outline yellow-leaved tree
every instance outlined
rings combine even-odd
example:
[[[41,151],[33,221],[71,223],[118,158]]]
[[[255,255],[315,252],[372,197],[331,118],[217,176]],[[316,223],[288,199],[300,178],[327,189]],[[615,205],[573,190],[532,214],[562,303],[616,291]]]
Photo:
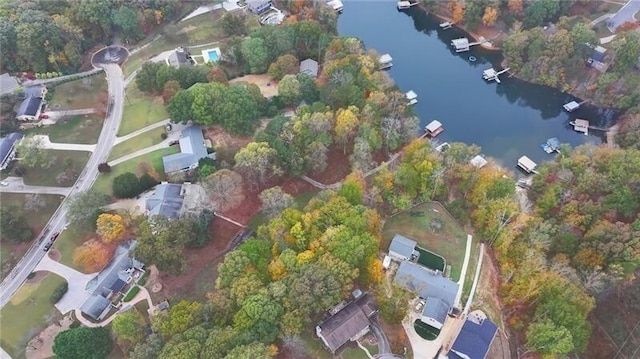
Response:
[[[98,216],[96,223],[97,229],[96,231],[102,238],[106,243],[110,243],[121,239],[123,234],[125,230],[124,220],[122,216],[115,214],[104,213]]]
[[[482,23],[487,26],[493,26],[495,23],[498,17],[498,11],[496,8],[492,7],[487,7],[482,18]]]
[[[104,244],[97,240],[90,240],[74,250],[73,255],[73,261],[75,264],[83,267],[85,273],[94,273],[104,268],[111,256],[109,249]]]

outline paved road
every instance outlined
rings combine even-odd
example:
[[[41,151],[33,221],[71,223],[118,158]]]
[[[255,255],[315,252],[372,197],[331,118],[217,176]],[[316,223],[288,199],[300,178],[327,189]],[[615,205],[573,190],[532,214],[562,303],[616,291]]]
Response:
[[[113,144],[122,117],[124,102],[124,92],[122,71],[115,61],[122,60],[111,57],[109,62],[95,65],[105,70],[110,98],[107,114],[96,147],[85,168],[77,180],[76,185],[72,190],[71,194],[88,190],[93,184],[98,174],[97,167],[99,163],[106,161]],[[66,200],[61,205],[50,220],[43,233],[40,234],[40,240],[36,240],[14,269],[0,285],[0,308],[5,305],[34,269],[45,254],[42,247],[48,240],[51,234],[62,231],[66,224],[65,211]]]
[[[626,22],[632,22],[636,20],[635,16],[640,10],[640,0],[629,0],[616,14],[607,21],[607,26],[610,31],[614,32],[616,28]]]
[[[9,184],[6,186],[0,186],[0,192],[7,193],[25,193],[50,194],[66,196],[69,194],[73,187],[59,187],[41,186],[37,186],[25,185],[22,177],[8,177],[3,180]]]

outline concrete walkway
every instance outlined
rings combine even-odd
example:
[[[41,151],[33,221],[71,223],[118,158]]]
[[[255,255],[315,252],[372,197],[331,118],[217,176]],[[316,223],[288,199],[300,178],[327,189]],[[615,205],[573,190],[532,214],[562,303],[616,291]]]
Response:
[[[467,269],[469,261],[472,244],[472,236],[469,234],[467,234],[467,239],[465,252],[465,256],[462,267],[460,277],[457,283],[459,286],[459,288],[454,302],[457,307],[460,303],[461,297],[466,276]]]
[[[463,312],[465,315],[468,314],[469,310],[470,310],[477,285],[480,276],[483,259],[484,249],[485,247],[483,242],[480,247],[480,251],[477,265],[474,279],[470,293],[469,297],[466,304]]]
[[[224,8],[222,4],[210,4],[208,5],[201,6],[186,16],[182,19],[179,21],[181,22],[185,21],[202,14],[215,10]]]
[[[589,26],[592,27],[596,26],[599,23],[614,16],[616,14],[605,14],[601,16],[590,22]]]
[[[167,139],[155,145],[142,149],[108,162],[108,164],[112,167],[116,165],[137,157],[153,152],[157,150],[169,147],[169,143],[173,140]]]
[[[22,177],[6,177],[3,181],[9,184],[6,186],[0,186],[0,192],[9,193],[21,193],[50,194],[68,196],[73,187],[61,187],[43,186],[39,186],[25,185]]]
[[[34,271],[46,271],[57,274],[65,279],[68,284],[68,292],[54,305],[63,315],[70,311],[81,307],[82,305],[90,295],[85,289],[88,282],[95,277],[98,273],[90,274],[85,274],[78,271],[52,259],[46,254],[36,267]]]
[[[94,152],[96,145],[79,144],[63,143],[55,143],[51,142],[48,135],[35,135],[32,137],[41,139],[43,142],[43,147],[47,149],[62,150],[77,151],[81,151]]]
[[[81,322],[84,326],[92,328],[99,327],[103,327],[109,324],[116,318],[118,314],[125,312],[131,309],[134,305],[138,303],[146,300],[149,308],[153,308],[153,304],[149,294],[146,288],[139,286],[140,290],[136,296],[130,301],[122,304],[121,308],[117,312],[101,322],[97,323],[94,323],[84,318],[79,308],[74,311],[75,316],[77,320]]]
[[[150,125],[143,128],[130,133],[126,135],[120,137],[116,137],[115,142],[114,140],[114,145],[123,142],[141,134],[142,134],[155,128],[164,126],[169,123],[170,123],[171,119],[166,119],[159,122]]]
[[[601,43],[599,44],[606,44],[612,41],[617,35],[613,34],[615,35],[613,35],[606,37],[600,38],[599,42]]]

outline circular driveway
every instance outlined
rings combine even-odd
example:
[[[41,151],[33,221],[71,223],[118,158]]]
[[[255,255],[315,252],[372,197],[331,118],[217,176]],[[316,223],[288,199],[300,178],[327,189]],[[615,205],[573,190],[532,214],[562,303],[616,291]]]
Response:
[[[113,45],[104,48],[93,54],[91,62],[94,67],[101,67],[98,65],[109,64],[116,64],[120,65],[127,59],[129,55],[129,51],[125,48],[121,46]]]

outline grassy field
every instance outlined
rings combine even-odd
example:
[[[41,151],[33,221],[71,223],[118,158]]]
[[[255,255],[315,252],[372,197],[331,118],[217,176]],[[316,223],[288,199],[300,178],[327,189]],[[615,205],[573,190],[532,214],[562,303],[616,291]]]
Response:
[[[56,249],[61,253],[60,263],[75,269],[81,272],[85,272],[82,266],[75,265],[73,262],[73,253],[74,249],[80,246],[84,243],[86,236],[90,233],[75,228],[70,225],[67,229],[63,230],[55,242],[54,247]]]
[[[314,334],[309,331],[306,331],[301,334],[301,338],[306,344],[308,350],[307,354],[312,358],[321,359],[332,359],[334,358],[322,345],[319,339]]]
[[[24,183],[28,185],[47,186],[54,186],[58,187],[63,186],[72,186],[75,180],[71,179],[59,184],[55,178],[66,170],[65,161],[66,163],[68,158],[71,161],[70,166],[75,172],[79,174],[86,164],[90,156],[90,152],[80,151],[46,150],[50,156],[50,166],[39,168],[27,168],[26,173],[23,177]]]
[[[76,116],[58,121],[55,125],[40,128],[36,128],[28,131],[28,135],[49,135],[50,142],[59,143],[92,144],[96,144],[103,125],[103,118],[96,114]]]
[[[118,130],[118,136],[123,136],[132,132],[168,118],[168,116],[161,98],[147,95],[143,93],[133,84],[127,88],[126,97],[122,121]]]
[[[125,155],[136,151],[159,143],[163,141],[161,134],[166,133],[164,126],[161,126],[134,137],[118,144],[112,148],[109,157],[109,161],[119,158]]]
[[[107,83],[104,73],[98,73],[97,75],[61,84],[54,87],[54,93],[51,99],[47,104],[50,109],[55,111],[77,109],[104,107],[104,103],[99,103],[101,97],[107,98]]]
[[[137,173],[137,165],[142,162],[149,162],[155,169],[160,174],[164,173],[164,170],[162,162],[162,157],[170,154],[177,153],[179,150],[178,146],[172,146],[167,148],[161,149],[142,156],[137,157],[112,167],[111,173],[105,174],[100,174],[93,186],[93,188],[108,195],[112,195],[112,182],[114,178],[121,174],[128,172]]]
[[[50,302],[49,298],[56,287],[66,281],[62,278],[54,274],[49,274],[40,282],[32,284],[27,283],[22,286],[7,305],[0,310],[0,342],[3,348],[14,358],[24,357],[24,352],[27,341],[31,339],[40,329],[44,327],[51,318],[59,313]]]
[[[383,229],[383,241],[380,248],[387,249],[391,240],[395,234],[401,234],[416,241],[419,246],[444,257],[448,265],[452,265],[451,276],[452,280],[456,281],[460,278],[461,267],[464,260],[466,241],[466,234],[454,218],[450,216],[440,204],[434,202],[430,202],[417,206],[410,210],[395,216],[387,220]],[[442,221],[442,228],[437,231],[430,229],[433,219]]]

